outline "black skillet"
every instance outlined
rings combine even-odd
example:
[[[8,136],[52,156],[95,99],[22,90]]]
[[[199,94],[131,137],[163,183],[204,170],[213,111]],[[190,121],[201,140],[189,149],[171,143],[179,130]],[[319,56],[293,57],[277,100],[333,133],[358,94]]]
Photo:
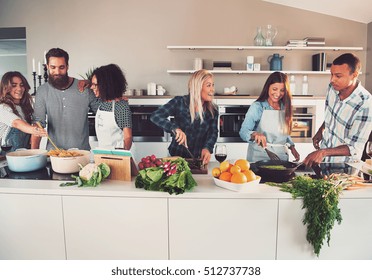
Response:
[[[261,161],[255,162],[255,166],[257,170],[257,174],[261,176],[265,181],[282,182],[288,181],[294,174],[295,170],[302,164],[300,163],[296,163],[288,161],[284,161],[280,160],[279,161],[269,160],[265,160]],[[278,169],[266,168],[266,166],[280,166],[278,165],[285,167],[282,169]]]

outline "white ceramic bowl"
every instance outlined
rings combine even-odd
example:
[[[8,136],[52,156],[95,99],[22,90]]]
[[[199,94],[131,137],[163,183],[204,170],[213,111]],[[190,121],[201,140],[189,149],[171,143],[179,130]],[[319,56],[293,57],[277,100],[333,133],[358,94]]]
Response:
[[[79,163],[83,166],[84,166],[90,162],[90,151],[82,150],[74,150],[74,152],[78,152],[83,155],[79,156],[69,157],[62,157],[50,156],[51,166],[54,172],[65,174],[72,173],[76,173],[80,171]]]
[[[214,178],[214,181],[217,186],[234,191],[239,192],[245,192],[249,191],[251,187],[259,185],[261,178],[260,176],[256,176],[257,179],[246,183],[237,184],[239,183],[233,183],[221,180],[217,178]]]

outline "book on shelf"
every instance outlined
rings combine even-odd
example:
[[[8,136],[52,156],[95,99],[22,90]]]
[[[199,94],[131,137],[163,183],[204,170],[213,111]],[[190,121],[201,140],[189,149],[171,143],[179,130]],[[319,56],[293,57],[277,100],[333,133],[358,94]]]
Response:
[[[287,41],[287,45],[285,46],[292,47],[306,47],[306,41],[297,39],[291,39]]]
[[[301,44],[287,43],[287,45],[285,46],[290,47],[305,47],[308,45],[306,44]]]
[[[325,42],[325,38],[323,37],[305,37],[303,40],[307,42]]]
[[[322,53],[320,53],[312,55],[312,71],[325,71],[326,69],[326,64],[327,66],[326,59],[326,55],[323,51]]]
[[[211,70],[216,71],[217,70],[218,71],[222,70],[227,71],[225,70],[232,71],[232,68],[230,67],[213,67],[213,69]]]
[[[307,42],[307,44],[306,42],[307,46],[324,46],[325,44],[325,42]]]
[[[325,44],[325,38],[323,37],[307,37],[305,38],[304,39],[305,43],[306,41],[307,46],[324,46]]]

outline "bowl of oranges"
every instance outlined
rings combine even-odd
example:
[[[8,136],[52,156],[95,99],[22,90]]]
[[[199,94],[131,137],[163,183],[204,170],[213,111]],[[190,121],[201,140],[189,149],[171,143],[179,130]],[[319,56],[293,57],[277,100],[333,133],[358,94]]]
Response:
[[[256,186],[260,183],[261,177],[255,174],[250,168],[250,163],[245,159],[237,159],[233,164],[229,161],[222,162],[219,166],[212,169],[212,176],[214,177],[214,181],[217,186],[228,189],[234,191],[241,192],[248,191],[251,186]]]

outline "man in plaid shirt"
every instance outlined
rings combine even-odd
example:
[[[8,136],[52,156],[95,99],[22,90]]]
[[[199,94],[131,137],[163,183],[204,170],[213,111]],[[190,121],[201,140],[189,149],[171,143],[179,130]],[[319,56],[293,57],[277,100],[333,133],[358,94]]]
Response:
[[[331,79],[327,94],[325,106],[325,121],[313,138],[313,143],[316,150],[308,155],[304,160],[304,164],[308,166],[322,162],[345,162],[355,160],[360,160],[363,152],[364,146],[372,129],[372,96],[360,83],[358,77],[361,67],[359,58],[350,53],[346,53],[335,59],[331,67]]]

